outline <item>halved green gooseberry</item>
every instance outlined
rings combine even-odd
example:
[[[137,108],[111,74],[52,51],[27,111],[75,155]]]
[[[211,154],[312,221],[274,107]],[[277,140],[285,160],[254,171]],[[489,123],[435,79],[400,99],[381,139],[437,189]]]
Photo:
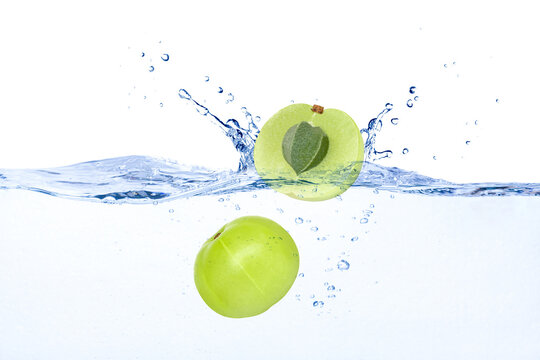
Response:
[[[330,199],[346,191],[356,180],[360,172],[364,155],[364,143],[358,127],[352,118],[344,112],[336,109],[325,109],[317,105],[311,106],[307,104],[292,104],[280,110],[267,121],[262,128],[255,143],[254,155],[255,167],[259,175],[266,183],[277,191],[301,200],[317,201]]]

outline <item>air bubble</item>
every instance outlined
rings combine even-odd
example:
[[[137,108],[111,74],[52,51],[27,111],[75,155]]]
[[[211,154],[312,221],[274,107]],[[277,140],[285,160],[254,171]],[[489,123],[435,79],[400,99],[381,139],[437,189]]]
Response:
[[[298,224],[302,224],[304,221],[301,217],[297,217],[295,220],[295,223]]]
[[[218,87],[218,93],[223,93],[223,88],[222,87]]]
[[[163,54],[161,57],[162,60],[166,62],[167,61],[168,61],[170,57],[169,56],[168,54]]]
[[[141,52],[141,57],[144,57],[145,55],[145,53],[143,52]]]
[[[416,90],[416,86],[411,86],[409,89],[410,94],[414,94]]]
[[[410,151],[409,150],[408,148],[404,148],[402,151],[402,154],[406,154]]]
[[[386,103],[385,107],[386,107],[387,110],[391,110],[393,108],[393,104],[391,103]]]
[[[314,301],[313,303],[313,307],[322,307],[324,306],[324,302],[322,301]]]
[[[169,209],[169,211],[168,212],[172,214],[173,212],[174,214],[174,209]]]
[[[303,278],[304,277],[304,273],[299,273],[298,276],[299,277]]]
[[[318,227],[314,226],[315,227],[311,227],[311,231],[316,232],[318,231]]]
[[[397,125],[399,122],[399,118],[393,118],[392,117],[391,122],[393,125]]]
[[[235,204],[235,210],[237,210],[237,211],[241,209],[239,205],[237,204]]]
[[[414,99],[414,101],[418,101],[419,97],[420,96],[415,96]]]
[[[471,141],[467,140],[465,143],[466,145],[470,145]]]
[[[413,106],[413,101],[410,99],[408,99],[407,103],[407,107],[412,108]]]
[[[220,202],[224,202],[224,198],[219,198],[218,201]]]
[[[350,268],[350,264],[346,261],[344,260],[340,260],[337,265],[338,270],[343,271],[345,271],[349,269]]]
[[[163,107],[163,103],[161,101],[160,106],[161,107]]]
[[[209,82],[210,79],[209,76],[205,76],[204,80],[205,82]]]
[[[329,285],[327,288],[328,291],[332,291],[335,290],[335,286],[333,285]]]
[[[352,243],[353,242],[358,241],[359,237],[358,239],[358,236],[355,236],[351,238]]]
[[[154,66],[150,66],[149,68],[149,72],[153,72],[154,70]]]
[[[368,219],[364,217],[364,219],[363,217],[360,221],[361,224],[365,224],[368,223],[369,220]]]

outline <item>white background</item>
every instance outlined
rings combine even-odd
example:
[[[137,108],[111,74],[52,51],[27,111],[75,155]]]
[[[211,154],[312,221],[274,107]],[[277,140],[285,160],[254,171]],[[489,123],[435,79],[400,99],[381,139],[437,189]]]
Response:
[[[338,198],[318,203],[299,202],[268,190],[235,194],[220,201],[217,196],[196,197],[146,206],[116,205],[67,200],[29,191],[0,191],[0,359],[343,359],[537,359],[540,352],[539,197],[428,197],[355,188]],[[238,156],[220,130],[176,94],[183,87],[223,119],[242,118],[242,105],[264,120],[292,100],[345,110],[363,127],[390,102],[395,104],[378,138],[378,149],[393,149],[394,157],[379,162],[454,181],[540,181],[537,144],[540,59],[537,49],[538,20],[535,2],[428,1],[310,2],[279,1],[95,2],[86,4],[35,1],[0,4],[0,168],[46,167],[132,154],[162,157],[213,168],[236,168]],[[207,308],[193,285],[193,261],[203,241],[225,223],[242,215],[263,215],[280,223],[295,239],[301,255],[300,271],[305,273],[281,301],[261,316],[239,320],[223,318]],[[406,107],[409,86],[416,86],[419,98],[411,109]],[[329,299],[326,282],[336,286],[338,296]],[[335,267],[342,258],[351,264],[346,272]],[[234,103],[224,104],[228,92],[235,94]],[[312,302],[325,299],[324,308],[313,307]],[[396,127],[388,122],[393,116],[401,119]],[[159,59],[164,52],[171,56],[167,63]]]
[[[2,4],[0,27],[3,42],[0,51],[0,168],[47,167],[116,156],[136,154],[172,158],[181,162],[219,168],[235,168],[237,155],[219,130],[176,96],[178,88],[186,88],[198,101],[204,101],[219,117],[241,117],[241,105],[264,120],[291,101],[317,103],[347,111],[363,128],[389,101],[395,105],[379,137],[379,150],[393,149],[394,157],[380,162],[455,181],[513,181],[540,182],[540,170],[535,164],[538,153],[536,136],[540,127],[535,106],[539,98],[540,60],[536,44],[539,31],[534,2],[467,1],[463,2],[372,1],[368,2],[273,1],[268,3],[243,1],[97,2],[85,6],[67,2],[33,2]],[[235,101],[221,111],[226,96],[216,97],[218,85],[235,95]],[[416,86],[419,99],[411,110],[406,107],[409,86]],[[390,117],[401,118],[398,127],[389,123]],[[163,52],[171,55],[167,64],[159,58]],[[404,146],[411,151],[406,155],[400,154]],[[203,83],[207,74],[211,82]]]

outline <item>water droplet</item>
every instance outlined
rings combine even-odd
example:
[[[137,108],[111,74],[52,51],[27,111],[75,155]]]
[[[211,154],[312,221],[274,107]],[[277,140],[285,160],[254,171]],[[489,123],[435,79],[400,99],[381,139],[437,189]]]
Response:
[[[197,107],[196,109],[198,113],[204,116],[206,116],[209,112],[209,110],[207,108],[203,107]]]
[[[392,117],[391,122],[393,125],[397,125],[399,122],[399,118],[393,118]]]
[[[414,99],[414,101],[418,101],[419,97],[420,96],[415,96]]]
[[[299,277],[303,278],[304,277],[304,273],[299,273],[298,276]]]
[[[218,87],[218,93],[223,93],[223,88],[222,87]]]
[[[143,52],[141,52],[141,57],[144,57],[145,55],[145,53]]]
[[[149,68],[149,72],[153,72],[154,70],[154,66],[150,66]]]
[[[295,220],[295,223],[298,224],[302,224],[304,222],[302,218],[301,217],[297,217]]]
[[[346,261],[344,260],[340,260],[337,265],[337,268],[341,271],[345,271],[349,269],[350,268],[350,264]]]
[[[387,110],[391,110],[393,108],[393,104],[389,103],[386,103],[385,107]]]
[[[409,90],[410,94],[414,94],[416,90],[416,86],[411,86]]]
[[[178,93],[179,97],[183,99],[190,100],[191,100],[191,95],[184,89],[180,89]]]
[[[162,60],[166,62],[167,61],[168,61],[170,57],[169,56],[169,55],[165,53],[165,55],[164,53],[161,57]]]
[[[209,76],[205,76],[204,80],[205,82],[209,82],[210,79]]]
[[[311,227],[311,231],[316,232],[318,231],[318,227],[314,226],[315,227]]]
[[[219,198],[218,201],[220,202],[224,202],[224,198]]]
[[[351,241],[354,242],[359,240],[358,236],[355,236],[351,238]]]
[[[409,150],[408,148],[404,148],[402,151],[402,154],[406,154],[410,151]]]
[[[328,291],[332,291],[335,290],[335,286],[333,285],[329,285],[327,288]]]
[[[407,103],[407,107],[412,108],[413,106],[413,101],[410,99],[408,99]]]
[[[361,224],[365,224],[368,223],[369,220],[366,218],[362,218],[360,221]]]
[[[470,145],[471,141],[467,140],[465,143],[466,145]]]
[[[160,103],[160,107],[163,107],[163,103]]]

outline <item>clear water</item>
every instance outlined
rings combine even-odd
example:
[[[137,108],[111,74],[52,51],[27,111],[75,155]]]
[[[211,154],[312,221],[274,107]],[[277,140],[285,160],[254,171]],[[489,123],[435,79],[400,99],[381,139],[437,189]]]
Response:
[[[394,155],[389,150],[376,150],[376,139],[383,126],[394,126],[399,120],[388,115],[393,110],[390,103],[364,129],[366,159],[359,177],[351,189],[336,199],[313,203],[294,200],[270,190],[253,169],[253,147],[261,123],[243,108],[245,119],[224,121],[182,89],[177,100],[191,103],[203,117],[217,123],[239,153],[238,169],[226,171],[190,167],[168,160],[134,156],[93,161],[51,169],[0,169],[0,242],[0,359],[62,358],[167,359],[308,359],[454,359],[458,358],[535,359],[540,353],[540,261],[539,183],[479,183],[459,184],[377,164],[378,160]],[[251,319],[233,320],[216,315],[204,305],[193,284],[193,261],[202,243],[222,225],[240,216],[256,214],[274,219],[289,231],[299,246],[301,264],[297,281],[285,298],[267,312]],[[154,204],[149,206],[132,206],[128,204]]]
[[[254,170],[253,149],[259,130],[256,120],[246,108],[242,108],[247,126],[242,127],[237,119],[222,120],[190,95],[184,88],[177,92],[181,100],[191,102],[201,116],[209,118],[221,127],[224,135],[228,137],[239,154],[240,159],[237,171],[218,171],[209,169],[189,167],[173,161],[142,156],[132,156],[92,161],[53,169],[0,169],[0,189],[21,189],[35,191],[59,197],[75,199],[109,202],[143,203],[206,195],[220,195],[259,190],[267,187]],[[375,147],[377,134],[381,131],[384,119],[394,106],[388,103],[378,116],[369,121],[366,128],[361,130],[365,137],[365,160],[360,175],[353,186],[394,192],[444,196],[507,196],[511,195],[540,196],[540,183],[478,183],[456,184],[440,179],[436,179],[394,167],[390,168],[378,165],[376,161],[393,155],[391,150],[378,151]],[[397,118],[391,118],[390,122],[397,125]],[[414,95],[415,89],[414,85],[409,92]]]

